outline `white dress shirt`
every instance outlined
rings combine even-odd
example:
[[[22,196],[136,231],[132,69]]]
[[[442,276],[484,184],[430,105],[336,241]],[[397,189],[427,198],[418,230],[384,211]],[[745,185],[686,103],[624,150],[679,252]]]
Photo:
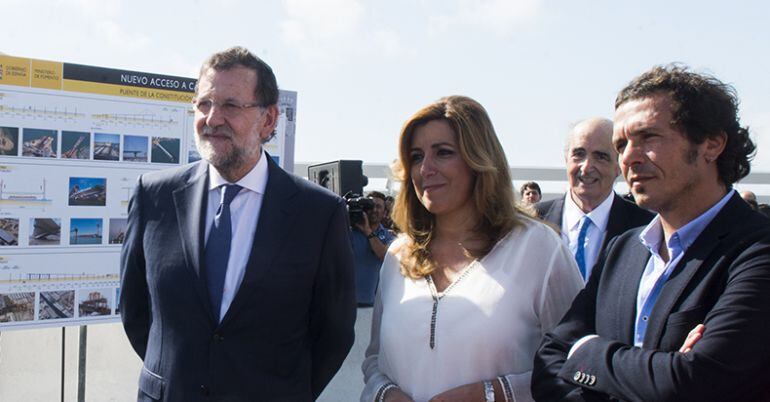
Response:
[[[601,202],[598,206],[587,214],[582,211],[573,200],[570,191],[568,191],[565,198],[561,227],[562,238],[568,246],[574,257],[578,246],[577,242],[583,216],[587,216],[592,221],[586,233],[584,248],[585,252],[585,257],[586,281],[590,274],[592,269],[598,260],[601,247],[605,237],[609,216],[615,193],[611,191],[606,199]]]
[[[391,244],[380,271],[380,284],[376,295],[372,321],[371,341],[363,365],[365,384],[360,401],[372,402],[379,388],[392,381],[417,402],[426,402],[435,395],[458,386],[504,376],[510,385],[514,400],[520,402],[532,401],[530,387],[534,356],[543,335],[557,324],[583,285],[572,256],[553,230],[529,218],[522,218],[523,224],[501,239],[486,256],[471,263],[454,283],[443,291],[443,297],[438,301],[434,332],[435,348],[430,347],[432,309],[434,301],[429,283],[424,279],[406,278],[400,272],[400,256],[397,250],[407,241],[403,235]]]
[[[259,161],[249,173],[235,183],[230,183],[220,175],[214,166],[210,165],[208,170],[209,188],[204,241],[208,241],[209,234],[221,199],[222,186],[228,184],[236,184],[244,188],[235,197],[230,205],[231,210],[232,236],[231,248],[227,266],[220,312],[220,317],[224,317],[243,279],[246,267],[251,251],[255,232],[268,178],[267,156],[262,149]]]

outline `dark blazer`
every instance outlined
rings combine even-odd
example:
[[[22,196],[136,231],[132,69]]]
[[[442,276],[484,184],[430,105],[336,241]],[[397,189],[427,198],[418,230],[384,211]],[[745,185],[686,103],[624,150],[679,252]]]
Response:
[[[600,256],[603,252],[611,239],[633,228],[647,225],[653,218],[654,214],[637,206],[637,205],[624,199],[613,192],[614,196],[608,219],[606,234],[599,252]],[[565,199],[566,195],[559,198],[541,202],[535,205],[535,209],[538,217],[554,225],[561,232],[561,228]]]
[[[651,314],[642,348],[633,347],[637,295],[640,279],[650,255],[638,238],[641,228],[627,232],[613,240],[591,276],[585,289],[580,292],[562,321],[545,336],[535,359],[532,384],[533,395],[537,401],[572,401],[617,399],[639,401],[770,401],[770,343],[768,339],[770,316],[770,220],[754,212],[736,193],[685,253],[664,286]],[[699,322],[705,325],[705,333],[688,354],[677,353],[689,333]],[[600,335],[583,345],[567,360],[567,352],[577,340],[588,334]]]
[[[242,284],[221,323],[216,322],[208,296],[202,261],[208,188],[207,162],[141,175],[130,200],[127,233],[121,257],[121,311],[124,328],[132,346],[144,362],[139,381],[139,401],[310,401],[318,396],[337,371],[353,344],[355,315],[354,266],[348,233],[349,227],[346,206],[341,198],[307,181],[284,172],[268,157],[268,179],[252,247]]]

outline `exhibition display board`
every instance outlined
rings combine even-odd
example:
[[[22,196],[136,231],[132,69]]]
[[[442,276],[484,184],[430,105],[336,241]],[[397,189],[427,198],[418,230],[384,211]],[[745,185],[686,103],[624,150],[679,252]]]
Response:
[[[195,79],[0,55],[0,330],[49,326],[79,325],[116,321],[119,317],[119,262],[121,245],[125,235],[128,200],[137,177],[142,173],[193,162],[199,158],[194,141],[192,102]],[[290,91],[280,91],[280,115],[275,137],[264,148],[281,166],[292,167],[297,93]]]

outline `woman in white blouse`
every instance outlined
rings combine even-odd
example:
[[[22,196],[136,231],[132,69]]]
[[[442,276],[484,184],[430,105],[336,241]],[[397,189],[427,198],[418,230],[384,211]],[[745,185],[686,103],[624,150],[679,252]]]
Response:
[[[450,96],[424,107],[406,122],[400,135],[399,158],[393,169],[403,184],[394,206],[393,219],[403,234],[391,246],[383,263],[373,315],[371,339],[363,366],[365,385],[360,401],[463,401],[531,401],[530,380],[534,355],[543,334],[556,325],[583,284],[571,255],[554,231],[517,210],[507,161],[487,113],[480,104],[467,97]]]

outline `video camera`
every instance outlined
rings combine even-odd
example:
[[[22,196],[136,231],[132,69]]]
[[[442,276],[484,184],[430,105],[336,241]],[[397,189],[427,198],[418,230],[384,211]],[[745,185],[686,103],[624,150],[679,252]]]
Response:
[[[367,213],[373,210],[375,204],[370,198],[364,197],[359,194],[351,192],[347,192],[343,197],[345,199],[349,214],[349,218],[351,225],[362,224],[364,220],[363,214]]]
[[[349,212],[349,216],[351,225],[364,222],[363,213],[367,213],[374,208],[374,203],[371,199],[362,196],[363,189],[368,183],[368,178],[363,173],[363,162],[359,160],[340,160],[308,166],[308,179],[313,182],[332,191],[341,196],[345,199]]]

